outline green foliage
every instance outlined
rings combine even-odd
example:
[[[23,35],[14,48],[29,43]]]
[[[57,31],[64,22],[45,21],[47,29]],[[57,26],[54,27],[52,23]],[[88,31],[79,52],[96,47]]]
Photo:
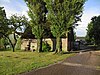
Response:
[[[45,0],[47,3],[47,8],[49,9],[48,16],[49,22],[50,20],[52,25],[51,26],[51,30],[53,34],[55,37],[60,36],[60,38],[62,34],[63,35],[68,29],[68,28],[73,26],[73,24],[74,24],[78,21],[80,21],[80,17],[82,16],[83,6],[86,0],[70,0],[72,1],[68,0],[61,0],[63,1],[57,0]]]
[[[6,16],[6,11],[5,13],[4,7],[0,7],[0,33],[1,37],[0,35],[1,38],[4,34],[7,35],[9,34],[8,29],[9,31],[9,28],[7,24],[8,24],[8,20]]]
[[[6,48],[6,45],[8,45],[8,41],[6,37],[8,36],[10,32],[9,29],[10,29],[8,25],[8,20],[6,16],[6,11],[5,13],[4,7],[0,7],[0,38],[3,46]]]
[[[6,51],[9,49],[10,49],[10,44],[7,38],[4,37],[0,39],[0,50],[3,51],[3,50]]]
[[[86,43],[91,43],[89,44],[93,43],[94,40],[92,36],[93,36],[93,23],[91,22],[89,23],[87,29],[88,27],[87,32],[87,34],[85,38],[85,40],[88,42]]]
[[[24,30],[25,30],[25,29],[28,25],[28,21],[26,20],[28,20],[24,15],[22,16],[18,16],[17,14],[13,14],[15,15],[10,16],[9,22],[10,26],[12,32],[15,33],[18,31],[22,31],[22,26]]]
[[[3,38],[4,37],[8,39],[13,49],[13,52],[16,45],[18,36],[17,38],[18,34],[19,35],[17,31],[21,31],[22,33],[22,27],[23,29],[27,27],[28,23],[27,18],[25,16],[21,16],[13,15],[9,18],[11,19],[7,19],[5,9],[4,11],[3,7],[0,7],[0,38]],[[15,41],[10,41],[13,40],[9,38],[9,34],[10,35],[13,34],[14,40]]]
[[[15,47],[19,37],[19,34],[21,37],[21,34],[20,34],[23,30],[24,28],[24,31],[26,27],[27,29],[28,23],[27,19],[28,20],[23,14],[23,16],[13,15],[12,15],[9,20],[9,26],[10,30],[8,31],[12,32],[9,34],[12,34],[13,40],[14,41],[10,40],[12,41],[10,42],[12,46],[13,50],[13,53],[15,48]]]
[[[43,41],[42,44],[42,51],[45,52],[49,52],[51,49],[50,45],[45,41]]]
[[[0,49],[3,49],[4,47],[4,42],[3,44],[4,39],[2,37],[0,40]]]
[[[46,20],[46,16],[47,10],[45,6],[46,4],[46,3],[42,1],[44,0],[35,0],[31,1],[29,0],[25,0],[29,8],[28,14],[31,19],[30,24],[32,28],[32,31],[36,38],[42,38],[43,36],[44,28],[43,28],[45,24]]]
[[[32,32],[35,36],[37,39],[37,50],[38,52],[42,51],[42,40],[44,31],[44,27],[46,23],[46,13],[47,15],[46,2],[45,4],[44,0],[25,0],[26,3],[29,8],[28,14],[31,19],[30,21],[30,25],[32,28]]]
[[[87,42],[91,43],[91,42],[96,45],[100,45],[100,38],[99,40],[100,36],[100,16],[95,16],[93,17],[92,17],[91,21],[88,25],[87,33],[86,38]]]
[[[47,4],[47,7],[49,11],[48,12],[48,19],[51,23],[51,31],[53,35],[53,36],[57,38],[57,44],[56,48],[58,48],[55,50],[60,50],[60,45],[58,44],[61,44],[60,41],[61,36],[65,34],[66,34],[66,33],[70,27],[76,26],[77,21],[78,21],[82,20],[79,18],[82,16],[83,6],[86,0],[45,0]]]
[[[21,50],[21,38],[18,38],[18,40],[15,47],[16,50]]]

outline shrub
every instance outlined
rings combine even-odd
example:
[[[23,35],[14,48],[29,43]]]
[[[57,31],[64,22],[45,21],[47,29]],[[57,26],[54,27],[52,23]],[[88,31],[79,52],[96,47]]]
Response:
[[[21,39],[19,37],[17,43],[15,47],[16,50],[20,50],[21,48]]]
[[[45,52],[49,52],[51,48],[49,44],[45,41],[43,41],[42,44],[42,51]]]

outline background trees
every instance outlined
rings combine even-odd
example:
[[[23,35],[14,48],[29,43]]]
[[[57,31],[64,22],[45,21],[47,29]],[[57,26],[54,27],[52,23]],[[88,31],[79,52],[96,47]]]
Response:
[[[32,32],[35,36],[37,39],[37,51],[40,52],[42,51],[42,41],[44,30],[44,26],[46,22],[46,13],[47,15],[46,2],[45,4],[44,0],[25,0],[25,1],[27,4],[29,8],[28,14],[31,19],[30,22],[30,24],[32,28]]]
[[[93,23],[91,22],[89,23],[87,29],[88,27],[87,32],[87,34],[85,40],[86,38],[87,43],[93,43],[94,40],[93,35],[93,30],[94,32],[93,27]]]
[[[99,40],[100,36],[100,15],[98,16],[96,16],[92,17],[90,24],[89,22],[87,29],[88,27],[87,32],[86,39],[88,43],[92,43],[96,45],[100,45],[100,38]]]

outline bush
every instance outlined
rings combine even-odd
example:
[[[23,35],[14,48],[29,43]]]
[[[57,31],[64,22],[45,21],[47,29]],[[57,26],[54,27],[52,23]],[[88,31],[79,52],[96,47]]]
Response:
[[[42,44],[42,51],[45,52],[49,52],[51,48],[49,44],[45,41],[43,41]]]
[[[20,50],[21,48],[21,39],[19,37],[15,47],[16,50]]]

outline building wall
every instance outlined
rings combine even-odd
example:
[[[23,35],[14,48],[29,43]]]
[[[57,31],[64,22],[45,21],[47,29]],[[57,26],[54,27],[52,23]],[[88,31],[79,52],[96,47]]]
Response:
[[[63,51],[67,51],[67,43],[68,41],[67,40],[69,39],[65,38],[62,38],[62,49]]]
[[[29,43],[29,39],[23,39],[21,42],[21,50],[25,50],[25,46],[26,48]]]
[[[33,39],[31,43],[31,51],[32,49],[36,50],[37,48],[37,40],[35,39]]]
[[[24,48],[27,48],[29,44],[29,42],[31,42],[30,45],[30,50],[34,50],[32,49],[36,50],[37,46],[37,40],[35,39],[22,39],[21,45],[21,49],[24,50],[26,49]],[[52,50],[55,50],[56,48],[56,39],[54,38],[47,38],[42,40],[45,41],[50,45]],[[61,39],[62,43],[62,49],[63,51],[67,51],[67,38],[63,38]]]

